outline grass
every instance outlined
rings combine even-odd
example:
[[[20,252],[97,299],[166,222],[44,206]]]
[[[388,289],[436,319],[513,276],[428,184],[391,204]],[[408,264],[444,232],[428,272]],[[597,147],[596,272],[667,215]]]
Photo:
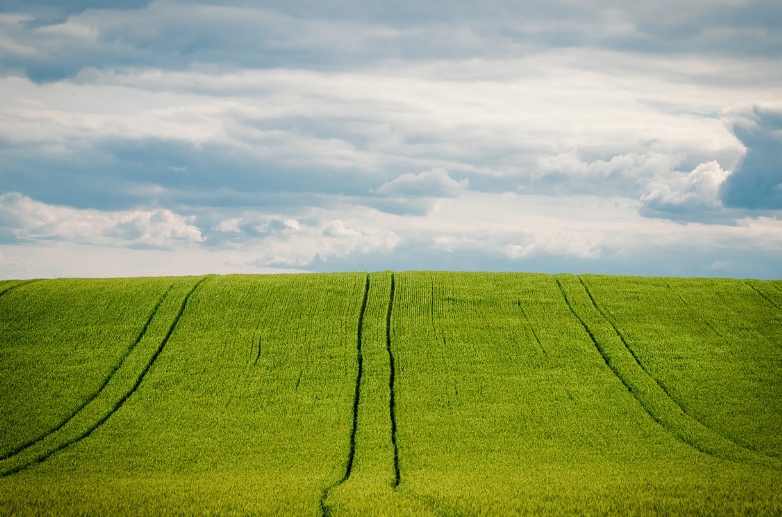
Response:
[[[782,503],[782,283],[767,281],[516,274],[389,273],[0,282],[0,433],[0,515],[489,515],[498,514],[563,515],[780,515]]]

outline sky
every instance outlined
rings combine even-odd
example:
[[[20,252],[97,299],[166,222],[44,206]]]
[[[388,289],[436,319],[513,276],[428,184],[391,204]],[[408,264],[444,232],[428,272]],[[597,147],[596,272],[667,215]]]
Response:
[[[92,277],[316,271],[437,270],[782,278],[782,4],[777,0],[533,1],[244,1],[221,2],[57,0],[3,0],[0,4],[0,278]]]

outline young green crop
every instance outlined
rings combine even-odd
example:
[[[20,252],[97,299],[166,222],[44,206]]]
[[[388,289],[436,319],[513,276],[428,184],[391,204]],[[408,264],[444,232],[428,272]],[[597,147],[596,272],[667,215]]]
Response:
[[[751,463],[734,463],[703,452],[684,442],[655,420],[610,367],[557,286],[558,279],[569,297],[581,288],[583,301],[570,301],[581,312],[590,303],[577,279],[539,275],[439,274],[414,273],[397,275],[399,290],[394,332],[398,361],[398,409],[401,482],[398,490],[428,503],[437,512],[463,514],[676,513],[725,514],[773,514],[780,510],[779,488],[782,481],[779,471]],[[612,329],[606,322],[601,330],[597,313],[586,321],[597,340],[611,338]]]
[[[28,284],[0,283],[0,387],[0,407],[14,415],[0,444],[8,452],[78,410],[68,423],[31,448],[0,461],[0,515],[494,515],[498,514],[775,515],[782,513],[782,370],[782,282],[518,274],[386,273],[155,279],[38,281]],[[27,412],[42,404],[44,417],[25,420]]]
[[[37,465],[0,480],[0,508],[7,514],[34,512],[58,514],[72,513],[147,515],[200,513],[289,514],[317,512],[322,491],[341,477],[350,432],[355,374],[355,336],[364,275],[310,275],[306,276],[208,277],[193,293],[168,340],[137,389],[116,412],[88,436]]]
[[[95,394],[134,344],[142,326],[173,279],[157,278],[133,280],[54,280],[42,282],[18,282],[0,297],[0,348],[3,372],[0,378],[0,455],[2,459],[46,435],[67,420]]]
[[[774,294],[761,295],[764,283],[722,279],[640,279],[617,277],[587,277],[586,281],[641,361],[677,403],[695,418],[726,438],[749,450],[782,459],[782,389],[782,312],[767,299]]]

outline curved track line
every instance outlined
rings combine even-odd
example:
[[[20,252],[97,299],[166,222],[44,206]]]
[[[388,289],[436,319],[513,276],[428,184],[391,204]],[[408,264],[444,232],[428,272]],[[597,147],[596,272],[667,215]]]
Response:
[[[593,306],[607,323],[611,326],[617,336],[618,336],[624,347],[631,355],[635,362],[648,377],[654,381],[657,385],[676,405],[683,413],[687,414],[686,410],[670,394],[666,386],[655,377],[651,375],[640,359],[633,350],[627,343],[624,336],[619,329],[614,323],[612,319],[608,317],[596,302],[591,292],[580,276],[577,277],[587,294],[589,299]]]
[[[714,334],[720,338],[723,338],[722,334],[715,329],[710,323],[699,315],[686,301],[670,284],[670,283],[666,281],[665,284],[668,289],[677,296],[684,306],[694,315],[707,326],[711,329]],[[580,277],[579,279],[586,289],[586,287]],[[591,299],[591,293],[587,290],[587,291]],[[597,307],[593,300],[593,304]]]
[[[147,373],[153,365],[164,348],[174,331],[187,306],[188,301],[195,291],[208,277],[204,277],[196,283],[194,287],[185,295],[181,306],[177,314],[168,331],[150,360],[140,374],[131,389],[124,394],[114,405],[111,410],[86,430],[75,437],[62,443],[53,449],[38,456],[28,462],[8,470],[0,473],[0,478],[5,477],[21,471],[38,464],[44,461],[53,455],[77,443],[86,438],[91,434],[121,408],[124,404],[137,390]]]
[[[780,306],[763,293],[747,280],[742,281],[755,291],[759,295],[771,305],[777,309],[782,310]]]
[[[573,307],[559,279],[554,278],[568,307],[587,333],[606,364],[651,418],[673,437],[685,444],[701,452],[719,459],[742,463],[750,463],[782,471],[782,467],[774,458],[754,452],[736,443],[706,426],[685,412],[677,402],[666,394],[662,400],[671,404],[672,414],[664,408],[655,409],[643,400],[645,392],[643,388],[634,386],[635,382],[629,381],[620,369],[616,367],[605,349],[596,338],[590,328]],[[595,306],[605,321],[609,323],[623,343],[625,350],[635,357],[611,321]],[[636,365],[640,370],[639,374],[655,383],[651,388],[655,385],[662,389],[658,382],[637,363]],[[651,392],[646,394],[654,404],[654,396]],[[716,440],[717,444],[710,447],[707,442]],[[720,451],[727,444],[729,451]],[[694,432],[696,436],[687,436]],[[673,422],[665,422],[672,418]],[[704,439],[707,444],[701,443]]]
[[[536,331],[535,330],[530,319],[526,313],[521,303],[520,299],[517,299],[516,303],[525,319],[527,324],[531,331],[538,346],[547,360],[548,354],[546,350],[543,346]]]
[[[353,408],[353,420],[349,444],[349,452],[344,475],[336,482],[330,485],[323,490],[320,501],[320,507],[321,515],[325,517],[331,514],[330,509],[326,504],[326,500],[329,494],[333,489],[346,482],[350,476],[352,469],[355,456],[356,440],[358,421],[358,412],[360,397],[360,390],[363,373],[363,365],[362,342],[363,323],[367,305],[370,286],[370,275],[367,273],[366,278],[363,299],[358,321],[357,338],[357,373],[355,385]]]
[[[710,431],[734,445],[751,453],[757,454],[761,454],[770,458],[773,458],[761,451],[756,450],[736,442],[730,437],[712,428],[688,412],[679,402],[676,398],[671,395],[665,385],[650,373],[630,347],[626,341],[624,336],[611,318],[609,318],[597,303],[588,287],[584,282],[582,278],[578,277],[593,305],[601,315],[611,326],[625,347],[631,354],[645,374],[653,380],[663,391],[674,404],[688,417]],[[692,310],[688,305],[688,309]]]
[[[160,306],[167,295],[173,287],[172,283],[158,301],[149,316],[135,340],[125,352],[118,362],[114,366],[98,389],[94,392],[80,405],[63,420],[54,427],[36,438],[32,439],[0,456],[0,461],[8,459],[18,454],[46,438],[63,427],[80,413],[85,407],[99,396],[144,336],[151,322],[155,316]]]
[[[393,272],[391,278],[390,294],[386,320],[386,347],[389,359],[390,368],[389,381],[389,389],[390,393],[389,404],[389,409],[391,425],[391,439],[393,447],[393,457],[395,477],[392,486],[393,490],[400,484],[401,478],[399,463],[399,456],[397,440],[397,425],[395,407],[395,364],[392,350],[391,333],[391,324],[394,301],[395,289],[395,280]]]
[[[678,433],[674,432],[665,425],[637,396],[634,389],[621,374],[611,361],[604,349],[600,344],[587,324],[575,310],[572,305],[568,297],[564,288],[558,278],[554,279],[564,299],[567,306],[571,312],[576,318],[590,338],[605,363],[650,417],[665,430],[677,439],[703,453],[712,454],[701,448],[696,444],[691,443]]]
[[[41,279],[30,279],[32,280],[27,280],[21,281],[15,284],[14,284],[2,291],[0,291],[0,297],[15,289],[32,283],[41,281]]]
[[[621,341],[625,350],[633,357],[636,365],[640,370],[639,375],[655,382],[649,387],[653,390],[655,385],[664,393],[663,404],[667,401],[671,406],[669,411],[662,407],[655,409],[654,394],[634,385],[636,381],[628,380],[621,370],[614,365],[609,355],[585,322],[574,309],[559,279],[554,278],[568,307],[584,328],[604,361],[652,419],[675,438],[699,451],[719,459],[742,463],[750,463],[782,471],[782,465],[774,458],[759,452],[754,451],[734,442],[729,438],[715,431],[687,413],[676,400],[671,397],[659,382],[645,370],[614,323],[602,312],[581,278],[578,278],[595,309],[612,328]],[[651,398],[645,402],[642,398],[646,398],[644,394]],[[696,436],[687,436],[693,432]],[[707,444],[717,441],[710,446]]]

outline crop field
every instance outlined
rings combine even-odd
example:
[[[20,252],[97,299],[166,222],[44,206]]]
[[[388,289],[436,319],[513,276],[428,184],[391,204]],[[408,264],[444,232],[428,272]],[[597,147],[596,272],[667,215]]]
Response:
[[[782,281],[481,273],[374,273],[0,281],[0,515],[553,515],[782,515]]]

